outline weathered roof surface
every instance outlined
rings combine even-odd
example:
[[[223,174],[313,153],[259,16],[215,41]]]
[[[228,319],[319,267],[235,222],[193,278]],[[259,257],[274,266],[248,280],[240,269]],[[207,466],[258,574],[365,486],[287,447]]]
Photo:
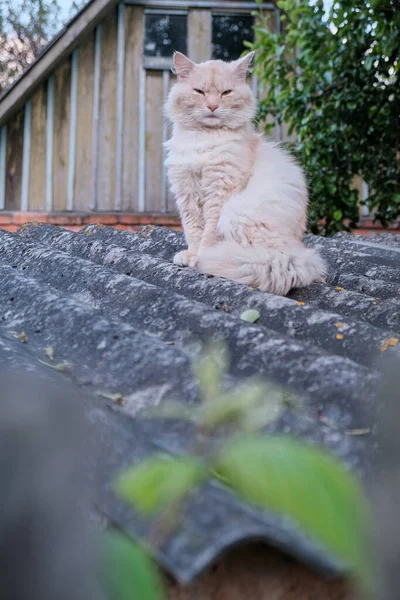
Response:
[[[188,423],[134,418],[141,408],[175,397],[187,403],[197,402],[197,386],[190,367],[206,340],[224,338],[229,346],[232,361],[229,385],[255,374],[294,388],[302,400],[305,410],[295,411],[289,409],[268,428],[322,444],[368,481],[376,446],[374,423],[381,359],[400,352],[395,340],[400,338],[400,237],[387,236],[374,240],[344,235],[328,239],[306,236],[306,244],[319,248],[329,264],[328,282],[292,292],[289,298],[275,297],[226,280],[208,277],[172,264],[173,253],[185,246],[182,234],[162,228],[147,227],[135,234],[101,226],[89,226],[75,234],[46,224],[30,223],[15,234],[0,231],[0,366],[46,372],[46,348],[53,346],[55,363],[66,362],[66,371],[55,376],[69,378],[92,397],[87,414],[100,431],[99,488],[97,503],[101,512],[131,535],[145,534],[146,524],[112,494],[111,480],[120,469],[159,449],[176,454],[183,451],[192,433]],[[336,574],[346,568],[336,562],[287,519],[246,506],[216,481],[210,481],[188,507],[178,532],[159,551],[160,562],[182,582],[189,582],[226,548],[242,540],[263,539],[316,568]],[[261,313],[258,323],[251,325],[239,319],[241,312],[254,307]],[[115,393],[124,395],[125,401],[122,407],[103,396]],[[354,430],[368,430],[362,435],[353,435]]]

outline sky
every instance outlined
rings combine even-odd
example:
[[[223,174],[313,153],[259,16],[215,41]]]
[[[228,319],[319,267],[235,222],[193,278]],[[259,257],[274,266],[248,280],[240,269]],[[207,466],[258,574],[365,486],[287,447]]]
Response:
[[[64,21],[70,17],[70,13],[73,2],[73,0],[58,0],[58,2],[61,8],[61,12],[60,19]]]

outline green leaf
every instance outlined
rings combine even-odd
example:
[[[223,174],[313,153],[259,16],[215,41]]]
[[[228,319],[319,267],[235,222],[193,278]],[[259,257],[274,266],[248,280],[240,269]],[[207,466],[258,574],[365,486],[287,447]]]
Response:
[[[221,344],[216,343],[205,346],[202,355],[194,367],[194,370],[198,378],[203,397],[207,398],[208,397],[219,393],[222,388],[222,379],[228,368],[228,355],[226,347]]]
[[[237,437],[228,442],[221,452],[214,467],[223,479],[247,501],[262,508],[290,517],[318,542],[332,552],[336,557],[349,565],[365,582],[368,578],[368,566],[364,548],[364,538],[367,510],[362,492],[356,480],[340,466],[337,461],[321,449],[314,448],[283,436],[269,438],[255,435]]]
[[[115,488],[120,497],[139,511],[148,514],[167,508],[183,497],[206,477],[207,472],[203,464],[198,459],[187,457],[173,457],[158,455],[144,460],[140,463],[127,469],[118,476],[115,484]]]
[[[225,394],[217,398],[211,398],[203,405],[203,414],[199,421],[200,427],[213,427],[231,422],[236,422],[239,427],[248,431],[258,430],[278,418],[285,404],[286,392],[271,385],[256,381],[248,381],[237,389],[232,393]]]
[[[338,209],[334,211],[333,216],[335,220],[340,221],[342,219],[343,215],[342,211],[339,209]]]
[[[374,57],[372,55],[368,55],[365,60],[364,65],[365,69],[368,71],[370,70],[372,66],[374,61]]]
[[[136,416],[136,418],[145,419],[160,419],[183,420],[197,423],[199,416],[199,407],[182,403],[183,402],[167,401],[162,401],[159,405],[152,407],[148,407],[140,411]]]
[[[101,573],[104,579],[108,599],[113,600],[162,600],[166,598],[160,576],[153,562],[149,556],[138,544],[133,542],[126,536],[116,531],[107,531],[103,536]]]
[[[257,310],[253,309],[249,309],[245,311],[240,315],[240,319],[249,323],[254,323],[260,318],[260,314]]]

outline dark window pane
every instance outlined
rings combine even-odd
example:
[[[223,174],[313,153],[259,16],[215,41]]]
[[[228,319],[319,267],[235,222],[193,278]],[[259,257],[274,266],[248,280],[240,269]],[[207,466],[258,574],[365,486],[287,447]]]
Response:
[[[222,16],[214,15],[212,25],[212,59],[233,60],[239,58],[245,48],[244,43],[246,40],[252,42],[254,37],[252,28],[253,24],[253,16]]]
[[[186,15],[160,15],[146,14],[145,29],[144,55],[154,57],[171,57],[174,51],[178,51],[186,53],[187,37],[187,22]]]

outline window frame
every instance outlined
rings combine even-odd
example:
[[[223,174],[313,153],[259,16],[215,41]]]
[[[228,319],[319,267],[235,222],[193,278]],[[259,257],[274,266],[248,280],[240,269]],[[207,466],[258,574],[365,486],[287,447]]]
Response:
[[[251,17],[254,25],[255,19],[252,13],[245,9],[224,9],[226,10],[218,9],[212,10],[211,19],[215,16],[228,17]],[[211,59],[215,60],[212,55],[213,51],[212,32],[213,24],[211,21],[211,46],[210,51]]]
[[[146,15],[163,16],[186,16],[186,26],[188,26],[188,10],[184,9],[170,9],[166,10],[158,9],[145,9],[143,17],[143,68],[146,70],[171,70],[173,66],[173,61],[172,56],[170,57],[147,56],[145,53],[146,21]],[[188,35],[186,38],[186,51],[187,49],[187,43]]]

